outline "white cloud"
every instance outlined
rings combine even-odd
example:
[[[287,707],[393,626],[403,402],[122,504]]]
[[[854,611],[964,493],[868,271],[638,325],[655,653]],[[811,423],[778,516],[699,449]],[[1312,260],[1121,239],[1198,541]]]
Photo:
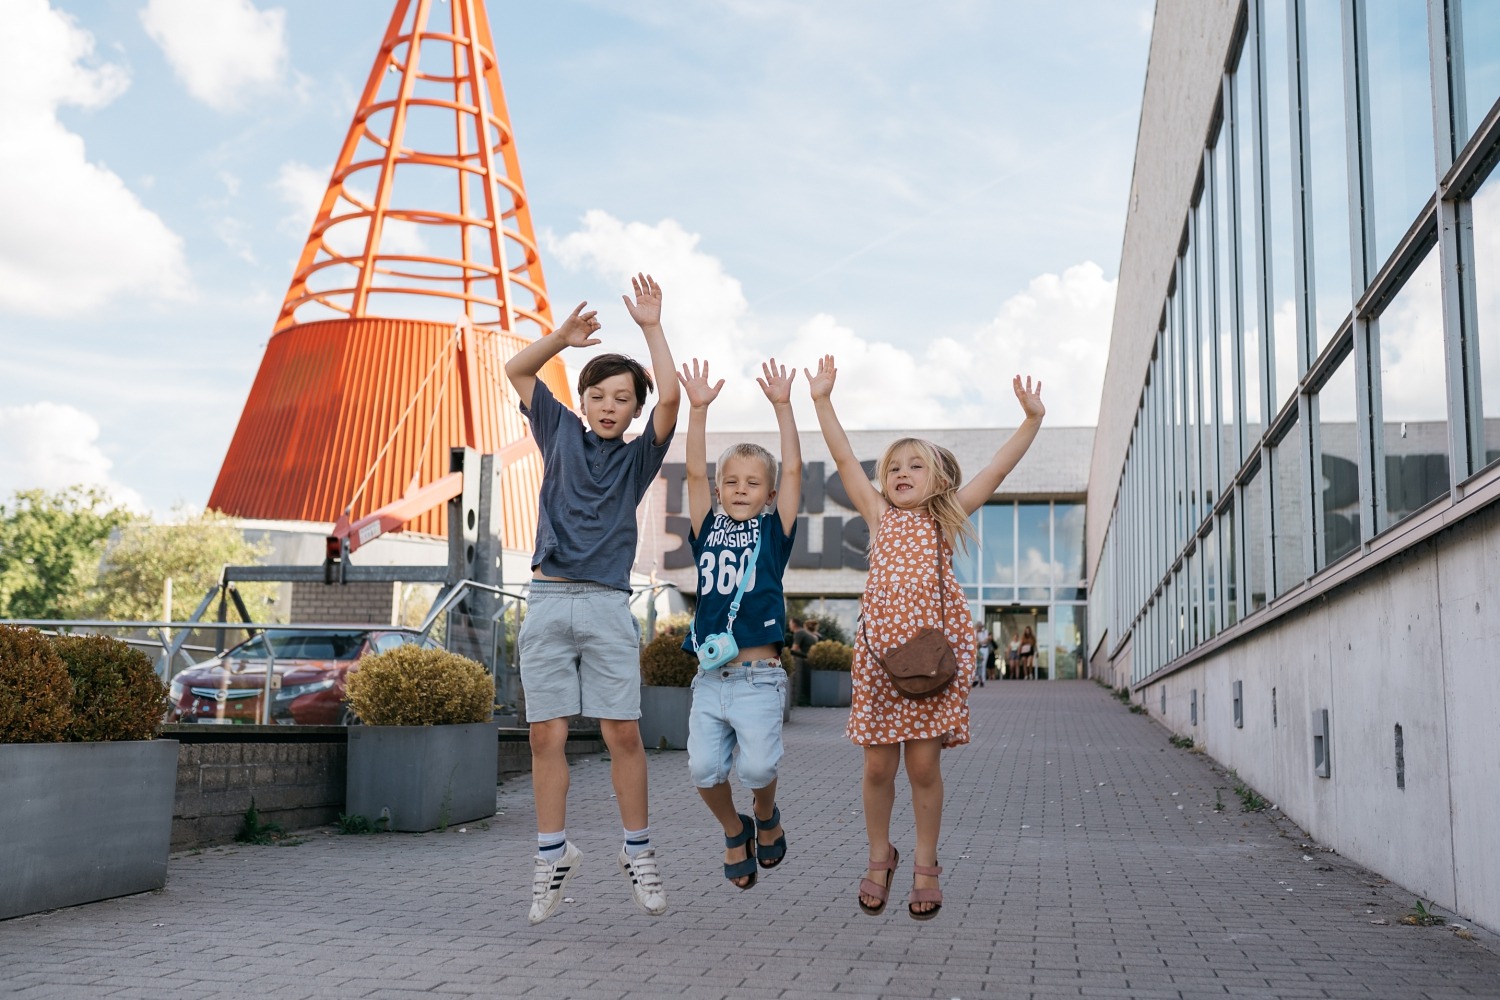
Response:
[[[172,299],[189,298],[190,285],[181,239],[141,203],[116,174],[87,160],[83,140],[57,121],[57,107],[67,104],[91,110],[106,106],[129,86],[124,69],[113,65],[92,65],[93,38],[66,14],[50,8],[45,0],[18,0],[7,9],[7,29],[0,33],[0,104],[6,108],[6,125],[0,134],[0,220],[0,307],[31,314],[55,316],[85,314],[122,292]]]
[[[794,396],[801,428],[816,427],[801,371],[814,369],[823,354],[833,354],[840,372],[835,395],[841,420],[848,429],[1013,426],[1021,417],[1010,386],[1013,374],[1041,378],[1052,426],[1090,426],[1096,423],[1116,287],[1092,261],[1033,279],[1025,290],[1004,300],[993,321],[973,329],[930,338],[919,352],[859,333],[828,312],[812,315],[791,331],[767,330],[748,307],[739,281],[727,274],[719,260],[698,248],[699,238],[669,219],[653,226],[638,222],[624,223],[601,211],[590,211],[581,229],[560,238],[542,234],[552,259],[568,269],[593,271],[611,288],[628,289],[629,277],[641,269],[655,274],[664,287],[664,323],[677,363],[696,357],[710,361],[711,377],[727,379],[713,412],[714,427],[751,429],[773,427],[775,421],[756,383],[761,361],[770,356],[800,370]],[[642,357],[645,349],[622,307],[607,295],[594,301],[605,324],[599,351],[618,350]],[[569,352],[568,366],[577,369],[592,352]],[[575,303],[555,303],[553,312],[561,319]]]
[[[314,167],[298,161],[282,163],[272,187],[290,209],[278,225],[282,230],[305,237],[316,217],[327,189],[331,171],[325,167]],[[425,255],[432,253],[423,238],[424,225],[388,217],[381,231],[381,252],[388,254]],[[343,253],[355,253],[362,248],[369,224],[361,218],[335,225],[324,234],[329,245]],[[350,185],[350,194],[367,204],[374,203],[373,194]],[[353,204],[342,198],[334,205],[334,216],[357,209]]]
[[[145,505],[139,494],[113,480],[110,474],[112,463],[98,445],[100,426],[93,417],[71,406],[44,402],[33,404],[0,408],[0,438],[8,443],[0,455],[0,496],[10,496],[18,490],[31,489],[55,490],[74,485],[100,486],[115,500],[137,511],[144,511]]]
[[[277,7],[262,12],[249,0],[151,0],[139,16],[148,34],[161,48],[171,66],[193,97],[217,110],[228,111],[243,105],[246,98],[277,86],[286,73],[289,57],[285,33],[285,11]]]

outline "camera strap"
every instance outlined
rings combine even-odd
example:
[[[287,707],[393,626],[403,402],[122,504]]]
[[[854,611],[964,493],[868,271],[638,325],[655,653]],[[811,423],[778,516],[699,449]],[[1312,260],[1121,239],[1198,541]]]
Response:
[[[756,540],[751,548],[749,560],[741,566],[737,590],[729,608],[724,632],[730,634],[744,594],[747,581],[753,573],[757,560],[767,515],[760,515],[757,519],[757,529]],[[690,632],[695,653],[700,646],[696,635],[696,612]]]

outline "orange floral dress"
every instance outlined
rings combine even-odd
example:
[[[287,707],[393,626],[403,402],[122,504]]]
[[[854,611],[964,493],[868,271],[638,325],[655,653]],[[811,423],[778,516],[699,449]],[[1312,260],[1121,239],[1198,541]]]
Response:
[[[860,746],[888,745],[940,736],[943,749],[970,742],[968,697],[975,666],[975,638],[968,603],[952,571],[953,551],[930,514],[888,506],[882,514],[870,552],[868,577],[861,602],[861,629],[866,635],[855,635],[851,706],[846,736]],[[920,700],[909,699],[898,693],[881,667],[874,661],[869,646],[880,652],[910,638],[919,628],[939,625],[938,555],[942,559],[942,627],[958,661],[958,674],[942,695]]]

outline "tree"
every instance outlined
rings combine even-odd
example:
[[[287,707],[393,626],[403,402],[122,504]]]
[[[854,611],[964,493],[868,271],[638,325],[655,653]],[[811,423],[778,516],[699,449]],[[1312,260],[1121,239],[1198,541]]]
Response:
[[[16,492],[9,504],[0,504],[0,618],[75,618],[83,607],[86,591],[96,577],[101,556],[110,534],[136,521],[138,517],[109,499],[101,490],[77,485],[59,491],[29,490]]]
[[[117,620],[156,620],[162,613],[162,598],[166,579],[173,579],[174,592],[182,595],[184,604],[190,607],[219,582],[225,564],[254,564],[269,552],[268,544],[250,542],[228,516],[211,511],[164,524],[137,521],[123,527],[117,540],[107,548],[96,584],[91,588],[86,606],[92,616]],[[264,612],[276,589],[274,584],[243,584],[237,586],[252,615],[260,621],[273,620],[273,616]],[[180,604],[173,616],[181,620],[188,613]]]

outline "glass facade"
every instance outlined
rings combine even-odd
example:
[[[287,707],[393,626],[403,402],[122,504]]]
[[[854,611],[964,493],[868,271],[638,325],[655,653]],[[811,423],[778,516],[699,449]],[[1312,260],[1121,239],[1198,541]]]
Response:
[[[955,573],[970,602],[972,618],[990,631],[997,648],[996,668],[1000,676],[1008,676],[1005,653],[1029,626],[1035,639],[1035,659],[1024,676],[1040,679],[1068,679],[1083,676],[1083,660],[1087,653],[1088,621],[1084,559],[1084,505],[1079,502],[990,502],[970,516],[979,544],[955,559]]]
[[[1223,74],[1192,197],[1181,206],[1181,241],[1164,293],[1158,330],[1099,563],[1109,600],[1095,603],[1113,650],[1132,640],[1134,677],[1141,680],[1229,629],[1249,629],[1325,572],[1357,563],[1377,536],[1400,532],[1459,500],[1454,487],[1500,474],[1500,180],[1487,179],[1500,154],[1500,123],[1487,123],[1500,97],[1500,4],[1490,0],[1246,0]]]

